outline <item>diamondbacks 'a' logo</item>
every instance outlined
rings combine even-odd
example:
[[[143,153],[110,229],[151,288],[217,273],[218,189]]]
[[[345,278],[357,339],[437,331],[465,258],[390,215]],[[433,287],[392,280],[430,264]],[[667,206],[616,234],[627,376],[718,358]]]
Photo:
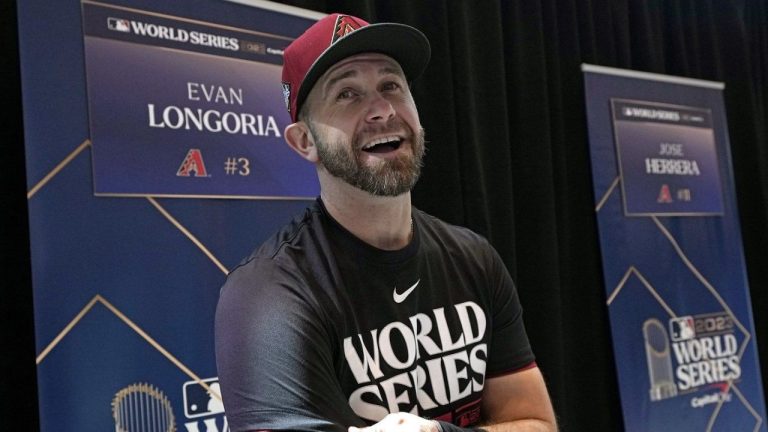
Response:
[[[660,189],[660,191],[657,200],[658,203],[672,203],[673,201],[670,189],[668,185],[667,184],[663,184]]]
[[[208,176],[203,159],[202,155],[199,149],[190,149],[178,170],[176,174],[178,176],[189,177],[191,172],[194,177],[206,177]]]
[[[336,20],[334,28],[334,32],[331,40],[331,44],[336,42],[343,37],[352,32],[362,27],[363,26],[352,17],[345,15],[339,15]]]

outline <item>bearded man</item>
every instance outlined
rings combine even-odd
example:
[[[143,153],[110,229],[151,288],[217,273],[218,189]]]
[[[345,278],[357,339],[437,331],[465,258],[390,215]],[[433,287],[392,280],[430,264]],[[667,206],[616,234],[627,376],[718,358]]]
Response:
[[[349,15],[332,14],[317,22],[284,51],[283,88],[292,121],[283,134],[289,146],[317,168],[321,192],[317,200],[234,269],[222,288],[216,316],[216,357],[225,410],[231,430],[424,431],[484,430],[493,431],[556,431],[556,421],[544,381],[534,359],[523,324],[522,310],[514,284],[496,251],[485,239],[465,228],[450,225],[413,207],[410,192],[419,176],[425,146],[424,133],[408,84],[426,68],[430,51],[426,37],[414,27],[393,23],[371,24]]]

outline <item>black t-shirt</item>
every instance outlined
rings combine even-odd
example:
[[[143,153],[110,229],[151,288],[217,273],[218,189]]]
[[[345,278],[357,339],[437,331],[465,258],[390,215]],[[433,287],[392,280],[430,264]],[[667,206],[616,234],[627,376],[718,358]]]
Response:
[[[450,225],[413,208],[414,237],[408,246],[398,251],[383,251],[359,240],[330,217],[319,200],[231,271],[222,289],[216,315],[216,351],[218,371],[229,427],[234,431],[265,429],[346,431],[347,427],[373,424],[388,413],[404,411],[465,426],[477,423],[485,378],[518,370],[534,361],[522,320],[522,312],[514,285],[499,256],[486,240],[465,228]]]

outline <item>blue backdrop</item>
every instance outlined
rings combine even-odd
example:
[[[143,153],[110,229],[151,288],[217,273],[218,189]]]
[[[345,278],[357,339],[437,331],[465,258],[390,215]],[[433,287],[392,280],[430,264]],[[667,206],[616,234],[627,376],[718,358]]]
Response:
[[[766,431],[766,416],[737,211],[721,84],[585,65],[585,83],[596,214],[598,222],[606,295],[626,431]]]
[[[36,339],[41,431],[114,430],[117,421],[126,430],[167,430],[172,422],[178,430],[223,431],[226,425],[217,394],[212,322],[219,289],[227,272],[279,226],[308,204],[305,199],[257,200],[163,198],[149,193],[201,195],[282,195],[260,189],[259,151],[247,153],[232,150],[238,145],[245,151],[265,136],[238,137],[230,141],[208,130],[167,135],[150,148],[141,132],[141,122],[121,124],[134,101],[145,110],[147,100],[178,91],[189,100],[186,83],[204,75],[204,83],[220,78],[246,94],[242,111],[273,116],[281,134],[287,121],[278,74],[250,75],[271,66],[202,52],[191,54],[177,47],[144,47],[135,41],[116,41],[94,35],[89,41],[105,49],[85,61],[82,3],[72,0],[53,2],[33,0],[18,3]],[[88,7],[109,8],[108,18],[136,18],[135,9],[151,17],[206,24],[211,33],[250,31],[251,43],[265,38],[289,42],[320,16],[296,9],[278,11],[225,1],[193,0],[178,2],[125,1],[87,2]],[[251,157],[251,181],[205,189],[170,184],[183,178],[176,176],[189,149],[201,149],[209,170],[207,178],[188,177],[190,181],[223,179],[226,156]],[[94,174],[131,188],[134,197],[95,197]],[[146,176],[169,153],[174,154],[165,180]],[[317,188],[313,175],[290,186],[310,197]],[[169,80],[182,90],[150,82],[159,74],[170,77],[177,73],[187,76]],[[107,159],[121,145],[131,155],[111,161]],[[89,71],[94,82],[86,81],[86,66],[104,67],[99,75]],[[89,125],[89,109],[107,122]],[[286,151],[287,165],[298,164],[301,158]],[[233,151],[217,154],[213,139]],[[135,158],[139,163],[122,172],[114,172]],[[100,136],[118,147],[101,146]],[[257,94],[271,94],[257,101],[252,97]],[[95,152],[106,159],[94,163]],[[146,185],[168,187],[163,191]],[[100,135],[91,136],[94,125]],[[190,58],[198,58],[200,69]],[[270,160],[268,169],[278,165]]]

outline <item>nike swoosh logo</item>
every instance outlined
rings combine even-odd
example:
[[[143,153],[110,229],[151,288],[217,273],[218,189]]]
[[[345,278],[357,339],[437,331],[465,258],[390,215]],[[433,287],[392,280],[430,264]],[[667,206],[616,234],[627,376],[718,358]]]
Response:
[[[393,298],[396,303],[402,303],[409,295],[418,285],[420,283],[420,279],[409,288],[401,294],[398,294],[397,289],[397,287],[394,288],[393,293]]]

